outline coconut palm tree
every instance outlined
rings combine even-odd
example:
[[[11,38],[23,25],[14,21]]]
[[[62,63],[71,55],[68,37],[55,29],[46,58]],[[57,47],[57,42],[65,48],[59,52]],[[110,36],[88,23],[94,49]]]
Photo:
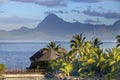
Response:
[[[93,47],[91,42],[89,41],[85,42],[85,46],[84,44],[82,51],[81,49],[81,54],[84,55],[80,57],[79,62],[80,60],[80,65],[81,65],[79,69],[80,75],[83,76],[83,75],[86,76],[91,76],[98,72],[99,72],[98,69],[97,65],[99,60],[99,56],[102,52],[99,51],[99,48]]]
[[[60,47],[61,49],[61,45],[59,43],[58,45],[54,42],[50,42],[47,46],[48,49],[51,48],[57,51]]]
[[[92,44],[93,42],[93,47],[95,47],[99,48],[101,44],[103,44],[98,38],[94,38],[96,39],[93,39]]]
[[[73,39],[70,41],[71,45],[72,50],[73,49],[77,49],[82,46],[85,40],[85,37],[82,36],[82,34],[78,35],[73,36]]]
[[[73,36],[73,38],[70,42],[71,44],[70,47],[71,45],[71,50],[69,55],[70,55],[72,59],[73,57],[73,60],[77,58],[76,57],[81,55],[80,50],[84,44],[85,42],[85,40],[86,38],[82,36],[82,34],[78,35]]]
[[[108,78],[105,80],[112,80],[110,79],[115,78],[116,79],[120,73],[120,49],[118,48],[113,48],[111,49],[107,49],[106,52],[106,60],[103,66],[102,67],[103,72],[104,70],[105,78]],[[109,67],[109,68],[108,69],[108,67]],[[116,78],[116,76],[117,76],[117,77]]]
[[[116,35],[117,43],[117,47],[119,47],[120,45],[120,35],[118,35],[117,37]]]

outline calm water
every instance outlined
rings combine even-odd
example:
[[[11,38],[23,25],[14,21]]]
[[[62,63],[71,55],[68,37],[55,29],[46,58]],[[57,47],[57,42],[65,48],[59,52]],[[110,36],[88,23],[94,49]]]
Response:
[[[7,69],[16,68],[24,68],[29,67],[30,63],[30,62],[29,58],[35,53],[42,48],[47,47],[45,46],[49,43],[45,42],[33,42],[35,43],[30,42],[24,43],[26,42],[19,43],[21,42],[13,42],[15,43],[11,42],[6,42],[2,43],[1,41],[0,46],[0,63],[1,63],[5,64]],[[68,50],[70,49],[69,47],[69,43],[58,42],[58,44],[60,44],[65,48]]]
[[[5,64],[7,69],[21,68],[19,69],[29,67],[30,63],[30,59],[29,61],[30,56],[31,56],[36,52],[42,48],[47,46],[46,45],[49,43],[45,42],[37,42],[31,43],[33,42],[26,42],[28,43],[24,42],[19,43],[21,42],[4,42],[2,43],[1,41],[0,46],[0,63],[1,63]],[[117,43],[109,42],[105,42],[102,46],[101,44],[101,48],[110,48],[115,46],[116,44]],[[57,44],[61,44],[65,49],[69,50],[70,48],[69,46],[71,45],[67,42],[57,42]]]

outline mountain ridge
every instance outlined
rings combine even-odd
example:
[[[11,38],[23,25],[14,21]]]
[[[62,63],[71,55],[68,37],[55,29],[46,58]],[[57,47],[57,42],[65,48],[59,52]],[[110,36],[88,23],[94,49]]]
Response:
[[[111,39],[115,38],[116,35],[120,34],[119,29],[120,31],[120,19],[116,21],[111,25],[99,24],[101,25],[95,24],[97,25],[84,23],[76,22],[69,22],[65,21],[61,18],[54,14],[50,14],[44,18],[42,22],[38,24],[35,28],[32,29],[25,27],[24,26],[19,29],[15,30],[7,31],[0,31],[0,39],[23,39],[27,40],[32,39],[38,40],[39,39],[48,39],[52,40],[56,39],[60,40],[61,38],[61,40],[70,39],[73,35],[82,33],[88,37],[89,38],[97,37],[101,39]]]

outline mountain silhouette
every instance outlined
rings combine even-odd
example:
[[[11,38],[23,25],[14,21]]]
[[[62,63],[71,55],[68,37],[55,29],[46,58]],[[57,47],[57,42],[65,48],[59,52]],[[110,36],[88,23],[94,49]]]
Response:
[[[91,30],[96,28],[96,26],[91,24],[83,24],[79,22],[75,22],[71,23],[72,22],[67,22],[60,18],[54,14],[49,14],[35,29],[41,31],[41,32],[45,32],[52,35],[57,35],[55,36],[59,35],[57,36],[61,35],[60,36],[67,34],[76,34],[79,33],[77,32],[82,33],[86,31]]]
[[[19,29],[15,30],[7,31],[0,31],[0,35],[1,33],[0,38],[1,39],[25,39],[26,40],[31,39],[29,40],[35,39],[33,40],[39,39],[37,40],[44,38],[44,39],[48,39],[53,40],[57,38],[58,40],[63,39],[63,40],[72,38],[73,35],[82,33],[86,35],[84,36],[88,36],[88,38],[98,37],[99,38],[105,40],[114,39],[116,35],[120,34],[120,20],[117,20],[114,24],[110,25],[100,24],[102,25],[95,25],[86,23],[74,22],[69,22],[65,21],[61,18],[54,14],[49,14],[49,15],[45,17],[43,21],[38,24],[34,29],[30,29],[26,27],[24,27],[24,26]]]

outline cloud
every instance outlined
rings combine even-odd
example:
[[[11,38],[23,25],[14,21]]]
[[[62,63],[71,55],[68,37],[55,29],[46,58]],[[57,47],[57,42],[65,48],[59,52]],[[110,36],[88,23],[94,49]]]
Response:
[[[120,1],[120,0],[111,0],[114,1]]]
[[[9,1],[11,0],[0,0],[0,2],[4,2]]]
[[[97,20],[87,19],[83,22],[87,23],[100,23],[101,22],[97,17]]]
[[[78,10],[73,10],[70,12],[80,13],[80,11]]]
[[[4,11],[0,11],[0,13],[6,13]]]
[[[80,22],[78,20],[74,19],[72,20],[75,22]]]
[[[55,13],[64,14],[68,13],[68,12],[60,10],[58,11],[48,11],[44,12],[44,14],[48,14]]]
[[[21,2],[28,3],[34,3],[40,5],[51,7],[60,6],[66,6],[66,4],[65,0],[10,0],[13,1]]]
[[[91,3],[100,2],[104,0],[71,0],[69,1],[78,2],[84,2]]]
[[[0,17],[0,24],[27,24],[32,22],[39,21],[37,20],[29,19],[17,17],[15,16],[11,17]]]
[[[75,2],[79,2],[92,3],[100,2],[107,1],[120,1],[120,0],[70,0],[70,1]]]
[[[2,29],[7,30],[17,29],[20,28],[22,26],[26,26],[32,28],[34,28],[36,24],[37,25],[40,21],[39,20],[35,20],[31,19],[22,18],[14,16],[12,17],[0,17],[0,30],[4,30]]]
[[[120,19],[120,13],[114,12],[106,12],[108,13],[103,12],[99,13],[101,12],[92,11],[89,9],[85,10],[81,13],[87,14],[86,15],[90,16],[103,17],[109,19]]]

